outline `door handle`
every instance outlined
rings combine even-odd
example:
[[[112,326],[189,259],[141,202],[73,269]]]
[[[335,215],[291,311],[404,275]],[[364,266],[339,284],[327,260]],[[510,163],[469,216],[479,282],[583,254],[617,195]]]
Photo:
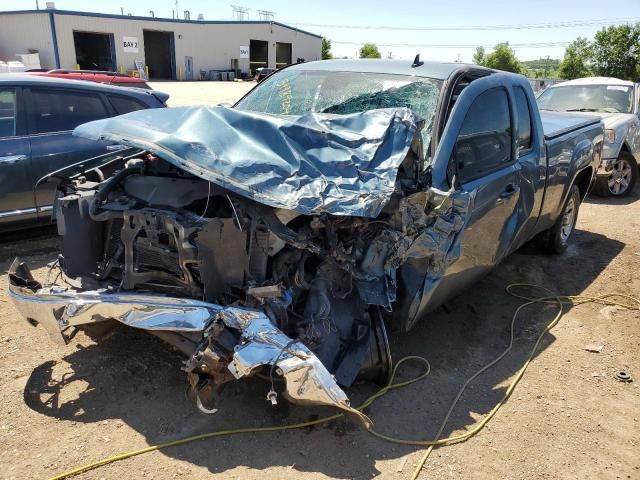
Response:
[[[513,184],[509,184],[505,189],[500,195],[499,198],[504,199],[511,197],[513,195],[519,191],[519,187]]]
[[[11,164],[21,161],[26,160],[28,156],[24,155],[7,155],[9,156],[4,156],[0,157],[0,163],[4,163]]]

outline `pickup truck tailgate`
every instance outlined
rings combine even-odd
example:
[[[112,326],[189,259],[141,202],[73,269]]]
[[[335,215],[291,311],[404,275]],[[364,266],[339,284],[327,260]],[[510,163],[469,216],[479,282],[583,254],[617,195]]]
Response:
[[[600,118],[596,116],[570,113],[540,110],[541,121],[543,126],[544,135],[547,140],[553,139],[565,134],[582,128],[600,122]]]

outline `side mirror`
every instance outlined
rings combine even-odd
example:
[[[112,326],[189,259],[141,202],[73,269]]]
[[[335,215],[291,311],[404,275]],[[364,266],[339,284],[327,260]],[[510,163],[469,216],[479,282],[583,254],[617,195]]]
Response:
[[[222,102],[215,105],[218,107],[231,108],[233,105],[231,103],[227,102]]]

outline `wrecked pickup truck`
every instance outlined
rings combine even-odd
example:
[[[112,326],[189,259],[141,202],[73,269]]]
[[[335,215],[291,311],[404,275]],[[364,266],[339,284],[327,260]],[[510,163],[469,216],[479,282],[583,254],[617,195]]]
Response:
[[[293,402],[334,406],[368,420],[352,408],[343,389],[358,380],[386,381],[392,366],[386,328],[408,331],[427,313],[456,294],[526,242],[535,238],[551,253],[566,249],[582,199],[587,193],[600,160],[603,126],[597,118],[548,113],[541,119],[530,86],[524,77],[461,64],[424,63],[416,59],[413,65],[399,61],[325,61],[300,64],[280,70],[254,88],[232,108],[180,108],[138,112],[77,127],[75,135],[125,144],[129,149],[51,173],[45,180],[58,184],[55,212],[63,250],[51,268],[57,281],[43,285],[34,279],[27,266],[17,258],[9,272],[10,296],[26,318],[43,326],[62,344],[79,329],[93,336],[117,323],[147,331],[172,344],[187,356],[185,367],[195,400],[202,411],[213,412],[220,385],[256,374],[272,382],[266,399],[274,403],[281,392]]]

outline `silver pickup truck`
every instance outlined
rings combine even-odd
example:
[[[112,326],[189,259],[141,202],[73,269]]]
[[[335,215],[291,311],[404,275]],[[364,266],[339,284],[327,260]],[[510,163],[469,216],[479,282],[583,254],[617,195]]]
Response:
[[[83,125],[74,132],[88,139],[104,138],[132,148],[50,174],[59,191],[55,212],[63,250],[54,268],[60,268],[61,283],[43,285],[33,278],[26,264],[16,260],[9,273],[10,295],[25,317],[42,325],[62,344],[78,329],[91,335],[119,323],[156,335],[182,351],[188,358],[185,368],[196,402],[211,412],[219,385],[258,374],[285,379],[284,395],[294,402],[332,405],[354,413],[343,390],[359,378],[385,382],[392,364],[385,328],[408,331],[437,306],[457,295],[523,244],[535,238],[547,252],[562,253],[570,241],[581,202],[589,189],[600,161],[603,127],[598,117],[547,112],[541,116],[526,78],[470,65],[378,60],[308,62],[281,69],[261,82],[232,108],[156,109]],[[270,402],[281,392],[268,392]]]
[[[632,192],[639,174],[638,165],[640,158],[640,136],[639,85],[631,82],[614,78],[596,77],[588,77],[556,84],[546,89],[537,99],[540,110],[545,110],[581,113],[592,116],[597,115],[604,121],[605,132],[601,166],[598,170],[594,193],[619,197],[628,195]]]

